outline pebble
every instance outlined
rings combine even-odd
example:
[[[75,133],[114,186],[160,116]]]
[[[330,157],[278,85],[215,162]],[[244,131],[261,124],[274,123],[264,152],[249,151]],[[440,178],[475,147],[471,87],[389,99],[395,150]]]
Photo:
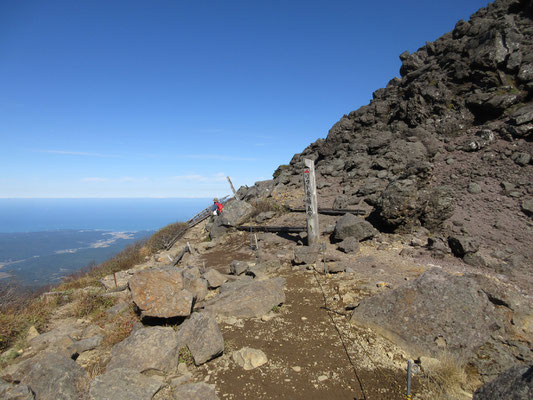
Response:
[[[322,382],[328,379],[328,377],[324,375],[322,375],[318,377],[318,381],[321,382]]]
[[[302,322],[303,321],[307,320],[307,318],[305,317],[301,317]]]
[[[294,367],[290,367],[296,372],[300,372],[301,371],[301,367],[299,366],[292,366]]]

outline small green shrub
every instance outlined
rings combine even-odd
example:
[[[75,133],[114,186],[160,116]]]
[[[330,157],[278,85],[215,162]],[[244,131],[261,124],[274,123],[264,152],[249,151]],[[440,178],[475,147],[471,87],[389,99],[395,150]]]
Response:
[[[183,347],[179,350],[178,355],[178,363],[184,363],[188,366],[193,364],[193,359],[192,355],[190,351],[187,347]]]

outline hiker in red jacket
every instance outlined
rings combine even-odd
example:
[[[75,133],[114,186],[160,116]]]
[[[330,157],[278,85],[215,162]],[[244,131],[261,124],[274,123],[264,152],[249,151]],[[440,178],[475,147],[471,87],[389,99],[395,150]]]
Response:
[[[221,214],[223,209],[223,205],[219,202],[218,198],[215,198],[213,199],[214,203],[214,210],[213,215],[219,215]]]

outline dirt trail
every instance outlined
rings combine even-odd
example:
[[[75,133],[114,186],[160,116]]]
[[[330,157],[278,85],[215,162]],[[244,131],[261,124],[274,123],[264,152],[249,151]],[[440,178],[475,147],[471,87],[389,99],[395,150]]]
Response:
[[[220,397],[226,399],[317,399],[364,399],[391,400],[404,398],[405,390],[407,355],[399,348],[370,330],[357,327],[349,322],[350,311],[346,311],[342,296],[348,292],[355,296],[355,302],[377,290],[375,282],[387,275],[393,283],[407,276],[416,276],[424,269],[403,260],[398,260],[397,249],[392,246],[393,255],[381,250],[381,257],[365,256],[373,249],[364,249],[360,255],[360,271],[355,274],[324,275],[306,267],[293,267],[288,261],[288,255],[296,244],[291,238],[269,237],[262,235],[259,240],[264,253],[281,262],[282,267],[272,275],[285,277],[286,281],[286,302],[263,318],[242,319],[222,318],[220,324],[226,347],[224,355],[198,368],[190,367],[196,381],[204,381],[215,384]],[[255,261],[256,253],[250,250],[248,234],[234,231],[215,244],[195,243],[201,253],[185,261],[198,261],[226,273],[228,266],[233,259]],[[231,353],[245,346],[262,350],[268,357],[268,363],[254,370],[245,371],[231,360]],[[413,389],[418,392],[420,384],[415,378]],[[389,264],[389,260],[395,259],[395,265]]]

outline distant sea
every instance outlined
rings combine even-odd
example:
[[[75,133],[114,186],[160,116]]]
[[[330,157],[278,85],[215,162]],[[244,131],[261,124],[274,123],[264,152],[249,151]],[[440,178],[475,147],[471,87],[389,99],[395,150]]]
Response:
[[[36,286],[59,283],[64,276],[70,274],[91,263],[99,263],[111,257],[133,242],[150,236],[155,230],[174,222],[186,221],[198,212],[211,205],[211,199],[203,198],[166,198],[160,199],[146,198],[124,199],[0,199],[0,283],[13,280],[24,285]]]

